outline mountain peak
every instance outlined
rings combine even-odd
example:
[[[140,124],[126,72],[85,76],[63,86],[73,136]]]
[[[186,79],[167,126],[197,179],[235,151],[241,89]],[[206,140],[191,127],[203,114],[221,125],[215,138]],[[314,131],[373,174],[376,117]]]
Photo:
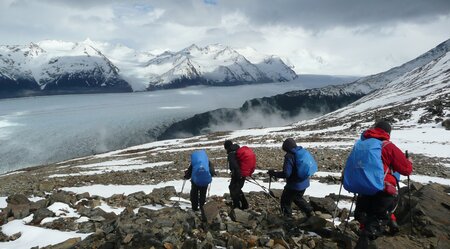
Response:
[[[263,83],[270,82],[289,81],[297,78],[296,73],[280,59],[273,58],[268,64],[254,64],[244,56],[231,47],[221,44],[215,43],[201,48],[194,44],[178,52],[166,52],[157,56],[149,61],[146,65],[146,71],[151,77],[149,88],[167,88],[196,84],[221,85],[249,83]]]
[[[186,51],[190,52],[193,51],[197,51],[202,50],[195,44],[191,44],[190,46],[182,50],[182,51]]]
[[[31,42],[24,53],[25,56],[37,56],[42,55],[40,54],[47,52],[43,49],[37,44],[33,42]]]

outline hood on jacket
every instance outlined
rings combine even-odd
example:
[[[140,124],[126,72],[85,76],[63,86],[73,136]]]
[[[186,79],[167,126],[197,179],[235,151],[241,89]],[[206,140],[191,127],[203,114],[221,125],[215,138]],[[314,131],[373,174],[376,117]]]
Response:
[[[232,151],[236,151],[241,147],[237,144],[233,144],[229,146],[227,150],[227,153],[234,152]]]
[[[291,152],[295,147],[296,149],[297,145],[294,139],[293,138],[289,138],[287,139],[283,142],[282,149],[286,152]]]
[[[384,130],[380,128],[373,128],[368,130],[367,130],[362,134],[362,138],[366,139],[371,138],[375,138],[381,140],[388,140],[390,139],[390,135]]]

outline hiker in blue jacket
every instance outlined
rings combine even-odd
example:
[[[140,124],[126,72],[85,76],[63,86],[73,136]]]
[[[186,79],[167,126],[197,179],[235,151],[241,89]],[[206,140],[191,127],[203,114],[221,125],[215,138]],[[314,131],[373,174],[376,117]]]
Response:
[[[310,185],[309,177],[303,180],[297,176],[297,172],[298,168],[302,167],[306,167],[308,165],[296,165],[296,150],[303,148],[297,145],[293,138],[287,138],[283,143],[282,148],[286,153],[284,159],[283,167],[283,171],[277,172],[273,170],[268,170],[269,177],[286,178],[286,184],[282,194],[280,203],[282,211],[284,216],[288,217],[292,217],[292,212],[291,205],[293,201],[309,218],[313,213],[313,209],[309,203],[303,198],[305,191]]]
[[[194,211],[203,210],[203,206],[206,201],[206,194],[208,186],[211,182],[211,177],[216,175],[216,173],[213,164],[209,161],[205,151],[201,150],[199,151],[195,151],[191,156],[191,163],[188,168],[185,172],[184,179],[186,180],[191,178],[191,184],[190,199],[193,212]],[[204,164],[208,164],[207,171],[209,172],[203,172],[198,170],[202,162]],[[195,158],[200,158],[198,160]],[[192,174],[194,170],[194,175]]]

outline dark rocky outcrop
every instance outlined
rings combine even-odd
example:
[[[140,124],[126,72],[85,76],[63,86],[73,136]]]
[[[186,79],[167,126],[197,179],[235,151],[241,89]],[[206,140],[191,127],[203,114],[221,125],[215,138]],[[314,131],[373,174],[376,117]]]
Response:
[[[317,89],[308,90],[295,91],[268,97],[254,99],[247,101],[238,109],[230,109],[224,108],[195,115],[192,117],[175,123],[168,127],[158,138],[160,140],[205,134],[211,132],[212,127],[226,127],[227,124],[243,128],[247,128],[257,126],[261,126],[261,122],[253,123],[248,123],[255,115],[264,118],[270,119],[275,116],[281,122],[277,125],[287,124],[299,119],[303,115],[308,118],[318,116],[338,109],[364,96],[364,94],[349,93],[342,91],[335,93],[324,93]]]

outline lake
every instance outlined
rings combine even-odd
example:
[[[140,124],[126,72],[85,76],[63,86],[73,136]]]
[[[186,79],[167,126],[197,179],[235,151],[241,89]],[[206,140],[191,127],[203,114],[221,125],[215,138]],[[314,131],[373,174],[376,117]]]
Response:
[[[232,108],[240,107],[247,100],[253,98],[273,95],[293,90],[305,89],[304,84],[297,82],[275,83],[226,87],[213,87],[199,86],[180,89],[130,93],[64,95],[31,97],[0,100],[0,173],[31,166],[55,162],[123,148],[152,141],[155,135],[162,127],[195,114],[223,107]]]

